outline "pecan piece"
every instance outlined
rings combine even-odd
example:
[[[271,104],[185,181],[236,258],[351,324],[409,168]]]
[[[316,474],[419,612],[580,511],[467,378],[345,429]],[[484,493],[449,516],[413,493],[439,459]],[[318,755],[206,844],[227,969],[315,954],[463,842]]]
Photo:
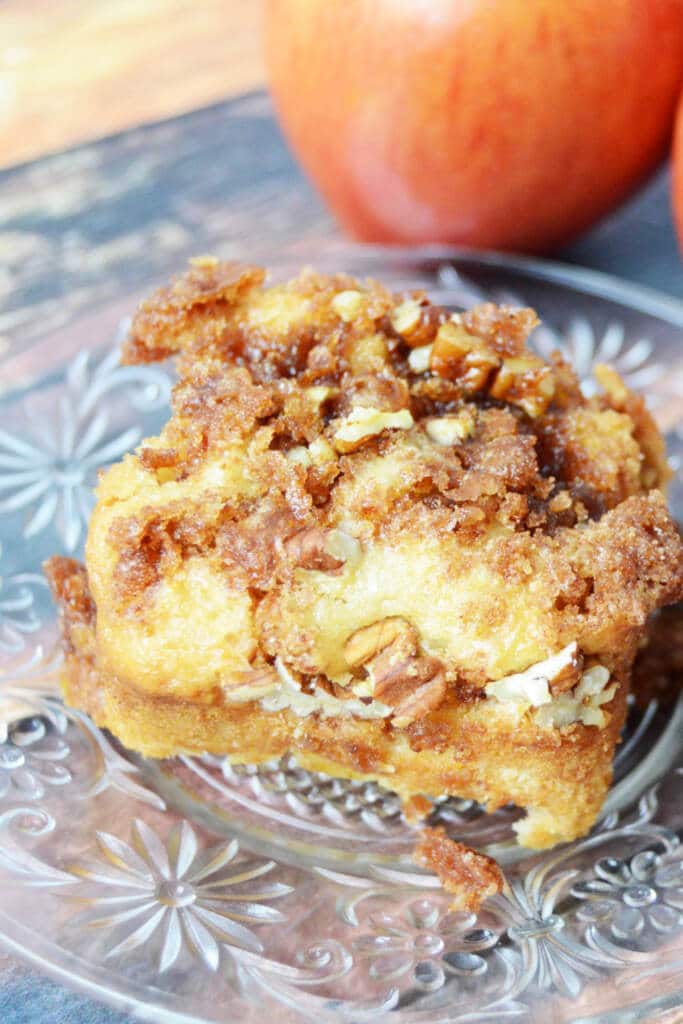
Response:
[[[414,297],[405,299],[402,303],[395,307],[390,316],[391,327],[411,349],[428,345],[432,342],[440,325],[448,318],[448,312],[442,308],[426,304],[426,300]]]
[[[574,644],[574,649],[570,652],[570,657],[567,663],[561,667],[555,676],[549,682],[550,691],[553,696],[572,689],[579,683],[584,669],[584,657],[581,651]]]
[[[275,669],[268,664],[260,667],[238,673],[230,682],[223,685],[224,693],[228,700],[240,702],[244,701],[257,700],[271,692],[279,681],[279,677]]]
[[[417,645],[417,633],[414,627],[404,618],[396,616],[379,620],[365,627],[360,628],[348,637],[344,646],[344,656],[350,667],[355,668],[364,664],[390,646],[402,636],[410,646],[410,653],[414,653]]]
[[[293,564],[301,568],[326,572],[332,572],[341,568],[344,564],[344,559],[337,557],[326,548],[326,543],[328,539],[328,532],[320,528],[314,527],[299,532],[290,537],[284,544],[284,549],[288,557]]]
[[[490,394],[494,397],[520,407],[531,417],[535,418],[545,413],[555,393],[555,379],[552,369],[539,358],[530,355],[508,358],[504,360],[490,388]]]
[[[464,393],[471,394],[484,389],[491,375],[500,365],[501,359],[488,349],[482,339],[468,333],[462,325],[451,320],[440,327],[433,345],[430,358],[430,369],[441,377],[458,382]]]
[[[372,407],[357,406],[352,408],[348,415],[337,421],[335,432],[332,439],[335,447],[340,453],[350,453],[363,446],[371,438],[381,434],[386,430],[393,429],[410,429],[415,423],[409,410],[405,408],[393,412]]]
[[[440,706],[446,694],[446,682],[441,662],[436,658],[418,655],[418,635],[414,626],[402,617],[395,616],[380,620],[358,630],[347,639],[344,649],[346,661],[352,669],[364,665],[372,685],[372,696],[393,708],[393,724],[402,728]]]
[[[173,448],[155,448],[145,447],[140,450],[139,455],[140,461],[145,468],[152,470],[160,468],[165,468],[174,467],[179,460],[179,454],[177,450]]]
[[[409,645],[405,637],[399,636],[392,644],[383,651],[367,666],[374,683],[374,696],[396,707],[407,693],[422,685],[434,676],[440,667],[440,662],[432,658],[416,656],[415,646]]]
[[[374,695],[394,708],[392,719],[393,726],[404,728],[416,720],[422,718],[439,707],[446,695],[447,685],[443,672],[438,670],[423,682],[418,682],[416,687],[414,682],[433,670],[433,663],[437,659],[417,659],[406,667],[406,673],[402,679],[394,678],[393,686],[388,689],[384,688],[384,695],[380,696],[376,686]],[[414,668],[415,674],[410,673]]]

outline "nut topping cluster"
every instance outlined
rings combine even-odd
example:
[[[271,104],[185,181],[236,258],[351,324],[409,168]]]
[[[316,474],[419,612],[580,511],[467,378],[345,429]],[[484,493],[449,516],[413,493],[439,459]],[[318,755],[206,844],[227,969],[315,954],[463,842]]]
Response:
[[[406,726],[437,708],[446,696],[446,680],[441,662],[435,658],[420,654],[417,632],[412,624],[400,617],[388,617],[355,631],[344,644],[344,655],[350,668],[364,668],[372,685],[372,697],[393,708],[392,722],[398,727]]]

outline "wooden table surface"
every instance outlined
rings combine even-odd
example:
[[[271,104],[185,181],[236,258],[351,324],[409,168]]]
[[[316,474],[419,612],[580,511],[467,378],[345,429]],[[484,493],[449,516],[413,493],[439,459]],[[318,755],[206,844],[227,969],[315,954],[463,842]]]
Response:
[[[0,0],[0,167],[6,167],[92,139],[96,139],[133,126],[179,114],[260,86],[266,81],[261,52],[262,0]]]

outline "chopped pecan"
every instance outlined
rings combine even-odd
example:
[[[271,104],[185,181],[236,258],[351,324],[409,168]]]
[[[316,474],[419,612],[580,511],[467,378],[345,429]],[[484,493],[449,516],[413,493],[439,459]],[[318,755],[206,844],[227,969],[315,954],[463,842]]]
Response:
[[[560,693],[573,689],[580,682],[584,667],[584,656],[574,644],[574,650],[572,650],[569,661],[561,667],[555,676],[549,680],[549,686],[551,694],[555,696]]]
[[[256,700],[270,693],[279,681],[279,677],[275,669],[270,664],[255,668],[239,673],[231,680],[223,684],[223,689],[227,698],[231,700],[243,701]]]
[[[443,674],[439,673],[417,690],[405,697],[395,709],[392,721],[396,727],[403,728],[424,717],[439,707],[445,698],[447,686]]]
[[[331,305],[334,312],[345,322],[351,322],[361,313],[364,303],[364,299],[363,295],[360,291],[353,289],[338,292],[332,300]]]
[[[350,667],[354,668],[364,664],[379,654],[401,637],[405,637],[411,646],[410,653],[414,653],[417,645],[417,633],[414,627],[405,618],[395,616],[379,620],[356,631],[348,637],[344,646],[344,656]]]
[[[430,370],[442,377],[456,381],[465,393],[473,393],[481,390],[485,387],[490,376],[500,365],[500,358],[488,349],[482,339],[468,333],[462,325],[451,320],[440,327],[434,342],[430,358]]]
[[[540,416],[547,410],[555,391],[554,371],[539,358],[530,355],[504,359],[502,364],[490,389],[490,394],[494,397],[520,407],[532,418]]]
[[[475,429],[475,415],[468,407],[457,412],[440,417],[430,418],[425,421],[425,430],[430,439],[439,444],[447,446],[455,445],[465,440],[473,434]]]
[[[351,668],[364,666],[372,683],[372,694],[374,698],[392,707],[394,725],[403,727],[439,706],[446,694],[446,683],[441,662],[435,658],[418,655],[418,634],[413,625],[400,616],[384,618],[358,630],[347,639],[344,649],[345,658]]]
[[[331,351],[325,344],[319,344],[312,347],[308,353],[307,362],[307,368],[309,375],[315,378],[322,376],[332,375],[336,371],[338,359],[336,354]]]
[[[344,560],[331,553],[326,547],[328,532],[321,528],[313,527],[294,534],[285,542],[284,547],[286,554],[293,564],[301,568],[326,572],[332,572],[341,568],[344,564]]]
[[[420,322],[422,308],[419,302],[413,298],[408,298],[394,308],[390,316],[391,325],[397,334],[407,337],[416,330]]]
[[[387,365],[388,355],[388,349],[385,336],[380,333],[374,333],[350,340],[347,347],[347,354],[352,374],[359,377],[372,374],[381,374]]]
[[[436,658],[415,656],[415,647],[408,645],[405,636],[399,636],[370,663],[369,670],[374,683],[373,696],[393,708],[393,724],[399,727],[407,726],[417,718],[423,717],[440,705],[446,695],[446,683],[441,664]]]
[[[416,373],[426,373],[430,367],[431,357],[433,346],[429,344],[412,349],[408,357],[408,363],[410,370]]]
[[[410,691],[421,685],[433,676],[441,664],[435,659],[416,656],[416,648],[406,636],[399,636],[368,664],[367,668],[374,682],[374,696],[395,706],[403,697],[405,691]]]
[[[140,450],[139,455],[140,461],[146,469],[154,470],[153,469],[174,467],[179,459],[178,451],[173,448],[157,448],[145,447]]]
[[[570,492],[566,490],[562,490],[550,499],[548,506],[550,512],[557,514],[568,511],[572,506],[572,498]]]
[[[540,323],[534,309],[514,307],[505,305],[497,306],[492,303],[483,303],[475,306],[461,315],[462,322],[466,329],[484,340],[490,349],[502,356],[514,356],[523,354],[528,335]]]
[[[404,408],[397,411],[388,411],[370,407],[358,406],[353,408],[347,416],[337,421],[333,441],[335,448],[342,453],[348,453],[357,450],[369,439],[388,429],[410,429],[414,423],[413,418],[409,410]]]
[[[415,298],[409,298],[394,308],[390,317],[390,322],[394,330],[411,349],[426,346],[432,342],[440,325],[444,322],[448,314],[443,309],[425,303],[425,299]]]
[[[582,676],[583,658],[576,642],[572,642],[559,652],[530,666],[522,672],[512,674],[486,684],[485,689],[487,696],[500,700],[538,707],[550,703],[551,696],[573,688]]]

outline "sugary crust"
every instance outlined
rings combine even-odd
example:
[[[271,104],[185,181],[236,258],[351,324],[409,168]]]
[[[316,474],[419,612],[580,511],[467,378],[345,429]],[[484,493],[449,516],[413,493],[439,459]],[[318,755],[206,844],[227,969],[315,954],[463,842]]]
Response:
[[[612,755],[623,719],[632,662],[651,611],[683,596],[683,549],[660,490],[669,476],[662,440],[644,406],[606,367],[601,373],[602,394],[587,401],[571,369],[558,358],[547,365],[524,348],[535,313],[485,305],[455,317],[418,294],[395,297],[379,284],[306,272],[288,284],[264,288],[262,270],[203,260],[140,307],[123,355],[129,363],[179,355],[170,423],[102,477],[87,544],[87,572],[60,558],[47,567],[63,617],[67,654],[65,694],[131,746],[153,756],[208,750],[255,763],[294,749],[303,766],[378,779],[407,798],[452,792],[496,807],[513,800],[529,811],[519,830],[521,842],[542,847],[588,830],[609,786]],[[518,708],[487,697],[486,686],[572,648],[571,676],[549,682],[553,704],[542,727],[532,705]],[[283,681],[307,699],[323,700],[316,713],[261,700]],[[579,681],[597,667],[611,683],[590,709]],[[352,713],[329,713],[347,701]]]

